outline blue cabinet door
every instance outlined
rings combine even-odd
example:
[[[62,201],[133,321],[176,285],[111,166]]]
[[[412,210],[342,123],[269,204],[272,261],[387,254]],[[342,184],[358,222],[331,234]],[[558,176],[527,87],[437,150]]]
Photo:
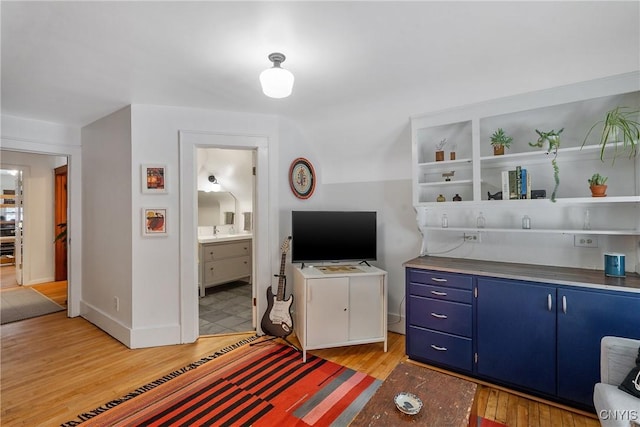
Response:
[[[556,311],[555,307],[556,295],[556,287],[511,280],[484,278],[477,278],[477,303],[477,371],[478,375],[509,385],[526,388],[554,396],[556,390]]]
[[[559,288],[558,293],[558,315],[557,319],[558,347],[558,396],[593,408],[593,387],[600,379],[600,341],[603,336],[609,335],[640,339],[640,294],[622,293],[618,292],[614,294],[606,291],[594,290],[582,290]]]

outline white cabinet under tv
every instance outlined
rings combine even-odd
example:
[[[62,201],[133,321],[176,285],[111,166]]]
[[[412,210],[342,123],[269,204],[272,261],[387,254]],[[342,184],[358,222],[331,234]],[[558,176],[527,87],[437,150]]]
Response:
[[[312,267],[308,266],[294,268],[293,302],[294,306],[294,330],[301,345],[305,363],[307,350],[371,343],[382,342],[387,352],[387,273],[377,267],[362,265],[342,266],[338,265]]]

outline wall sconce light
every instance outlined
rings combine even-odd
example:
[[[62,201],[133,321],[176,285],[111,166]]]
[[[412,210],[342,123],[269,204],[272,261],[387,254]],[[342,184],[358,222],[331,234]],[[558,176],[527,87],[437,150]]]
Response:
[[[273,67],[265,70],[260,75],[260,80],[263,92],[267,96],[273,98],[284,98],[291,95],[294,82],[294,77],[292,73],[285,69],[281,68],[281,63],[285,61],[286,58],[284,54],[280,53],[273,53],[268,56],[269,60],[273,62]]]
[[[221,186],[214,175],[209,175],[208,180],[211,183],[208,190],[205,191],[207,192],[218,192],[221,190]]]

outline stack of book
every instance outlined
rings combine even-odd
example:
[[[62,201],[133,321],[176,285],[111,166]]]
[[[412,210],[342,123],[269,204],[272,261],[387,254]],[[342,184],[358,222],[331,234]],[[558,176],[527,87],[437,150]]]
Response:
[[[515,170],[502,171],[502,188],[503,200],[518,199],[531,199],[531,177],[527,170],[518,166],[517,166]]]

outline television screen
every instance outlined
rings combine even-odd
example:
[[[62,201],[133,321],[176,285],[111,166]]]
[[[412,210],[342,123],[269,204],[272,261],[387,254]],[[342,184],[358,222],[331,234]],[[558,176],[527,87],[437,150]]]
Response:
[[[365,261],[376,260],[377,250],[376,239],[377,223],[376,212],[368,211],[292,211],[292,262],[352,261]]]

